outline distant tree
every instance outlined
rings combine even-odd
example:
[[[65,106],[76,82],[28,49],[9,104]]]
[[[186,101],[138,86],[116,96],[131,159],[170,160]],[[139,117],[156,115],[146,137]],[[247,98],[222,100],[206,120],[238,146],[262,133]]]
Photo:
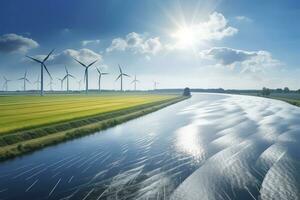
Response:
[[[183,95],[184,96],[191,96],[190,88],[184,88]]]
[[[283,89],[279,88],[278,87],[275,91],[277,92],[275,93],[282,93],[283,91]]]
[[[217,90],[216,88],[216,92],[223,93],[226,91],[222,88],[218,88]]]
[[[265,96],[269,96],[271,94],[271,90],[269,88],[263,87],[262,91],[262,95]]]
[[[287,87],[286,87],[283,89],[284,93],[289,93],[290,91],[291,90]]]
[[[300,89],[298,89],[297,92],[300,93]]]

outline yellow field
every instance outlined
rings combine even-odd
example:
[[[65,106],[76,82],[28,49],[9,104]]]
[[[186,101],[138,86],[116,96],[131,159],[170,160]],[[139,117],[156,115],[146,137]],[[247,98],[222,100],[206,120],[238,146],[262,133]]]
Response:
[[[140,105],[164,100],[176,97],[172,95],[160,95],[140,94],[138,95],[92,95],[86,96],[82,95],[56,96],[47,96],[43,97],[35,96],[0,96],[0,134],[33,127],[65,121],[96,115],[128,108]]]

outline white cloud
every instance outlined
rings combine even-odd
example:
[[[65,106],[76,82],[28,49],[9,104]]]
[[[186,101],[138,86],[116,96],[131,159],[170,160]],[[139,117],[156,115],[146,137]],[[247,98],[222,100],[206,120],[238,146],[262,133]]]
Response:
[[[85,48],[77,50],[71,49],[67,49],[65,50],[59,54],[54,56],[54,61],[57,63],[63,64],[64,63],[69,63],[73,61],[73,58],[75,58],[81,61],[82,62],[87,63],[95,61],[95,60],[102,61],[102,56],[99,54],[89,49]]]
[[[236,16],[235,19],[239,21],[250,22],[254,21],[250,18],[245,16]]]
[[[160,41],[159,37],[147,38],[144,37],[140,34],[133,32],[127,35],[124,39],[122,38],[117,38],[113,39],[111,44],[106,50],[107,52],[118,51],[122,51],[129,50],[135,53],[146,54],[150,54],[154,55],[162,49],[162,45]]]
[[[272,57],[271,53],[270,53],[266,51],[248,51],[240,50],[224,47],[213,47],[213,48],[206,50],[204,50],[200,52],[200,56],[201,58],[213,60],[217,62],[217,64],[227,66],[234,68],[240,66],[241,68],[241,72],[262,72],[269,68],[277,67],[278,66],[282,65],[282,63]]]
[[[227,37],[235,35],[238,31],[239,30],[233,27],[229,26],[228,27],[228,22],[226,18],[220,13],[214,12],[209,17],[208,21],[195,25],[196,32],[198,37],[203,40],[220,40],[224,38],[225,37]]]
[[[100,40],[85,40],[81,41],[81,43],[82,46],[92,45],[96,45],[100,43]]]
[[[188,25],[179,26],[177,30],[176,30],[170,35],[176,42],[166,45],[168,49],[176,49],[189,48],[192,46],[197,46],[202,43],[214,41],[218,40],[222,40],[223,38],[235,35],[239,31],[236,28],[229,26],[226,18],[220,13],[215,12],[209,15],[207,21],[202,21],[188,26]]]
[[[161,50],[162,49],[162,45],[160,41],[159,37],[154,37],[156,38],[151,38],[145,41],[143,45],[142,44],[143,49],[142,49],[144,53],[155,54]]]
[[[39,45],[37,42],[32,39],[28,38],[12,33],[10,34],[5,34],[1,36],[0,37],[0,52],[8,53],[15,52],[20,52],[24,53],[28,51],[30,49],[38,47]]]
[[[127,43],[124,39],[120,38],[116,38],[114,39],[113,39],[111,44],[106,50],[107,52],[111,52],[116,50],[120,51],[124,51],[127,47]]]

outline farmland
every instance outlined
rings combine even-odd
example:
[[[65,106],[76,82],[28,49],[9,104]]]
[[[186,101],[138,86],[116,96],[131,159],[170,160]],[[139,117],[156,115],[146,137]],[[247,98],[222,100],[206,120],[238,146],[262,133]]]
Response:
[[[75,96],[49,96],[45,97],[33,96],[4,96],[0,97],[0,134],[26,129],[59,122],[72,120],[76,119],[100,114],[110,112],[135,106],[168,99],[174,96],[162,95],[128,95],[88,96]]]
[[[159,109],[163,107],[182,100],[183,98],[173,94],[148,94],[117,94],[95,95],[50,95],[45,97],[33,96],[0,96],[0,150],[1,158],[12,157],[19,154],[41,148],[41,147],[55,143],[102,130]]]

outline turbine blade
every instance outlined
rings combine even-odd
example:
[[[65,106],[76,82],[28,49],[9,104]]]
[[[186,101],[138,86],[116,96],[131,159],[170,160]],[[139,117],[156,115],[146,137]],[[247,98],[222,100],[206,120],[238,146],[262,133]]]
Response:
[[[75,78],[76,78],[76,77],[70,74],[68,74],[70,77]]]
[[[31,83],[29,79],[28,81],[27,77],[25,80],[29,83]]]
[[[65,67],[66,74],[68,74],[68,70],[66,66]]]
[[[92,65],[98,61],[99,60],[96,60],[94,61],[87,66],[88,67],[92,66]]]
[[[33,60],[34,61],[39,62],[37,63],[41,63],[43,62],[39,60],[32,57],[26,55],[26,57]]]
[[[87,67],[84,74],[84,82],[86,82],[87,69]]]
[[[120,74],[115,81],[117,81],[122,75],[123,74]]]
[[[130,75],[123,73],[124,76],[130,77]]]
[[[44,63],[50,56],[54,51],[56,49],[53,49],[44,59],[42,62]]]
[[[122,74],[122,70],[119,64],[118,63],[120,74]]]
[[[45,64],[43,64],[44,67],[50,78],[53,79]]]
[[[67,77],[67,76],[66,74],[62,80],[64,81]]]
[[[108,75],[110,73],[100,73],[103,75]]]
[[[101,74],[102,74],[100,70],[98,69],[100,68],[96,68],[96,69],[100,75]]]
[[[74,60],[78,62],[78,63],[84,67],[88,67],[87,66],[75,58],[73,58]]]

